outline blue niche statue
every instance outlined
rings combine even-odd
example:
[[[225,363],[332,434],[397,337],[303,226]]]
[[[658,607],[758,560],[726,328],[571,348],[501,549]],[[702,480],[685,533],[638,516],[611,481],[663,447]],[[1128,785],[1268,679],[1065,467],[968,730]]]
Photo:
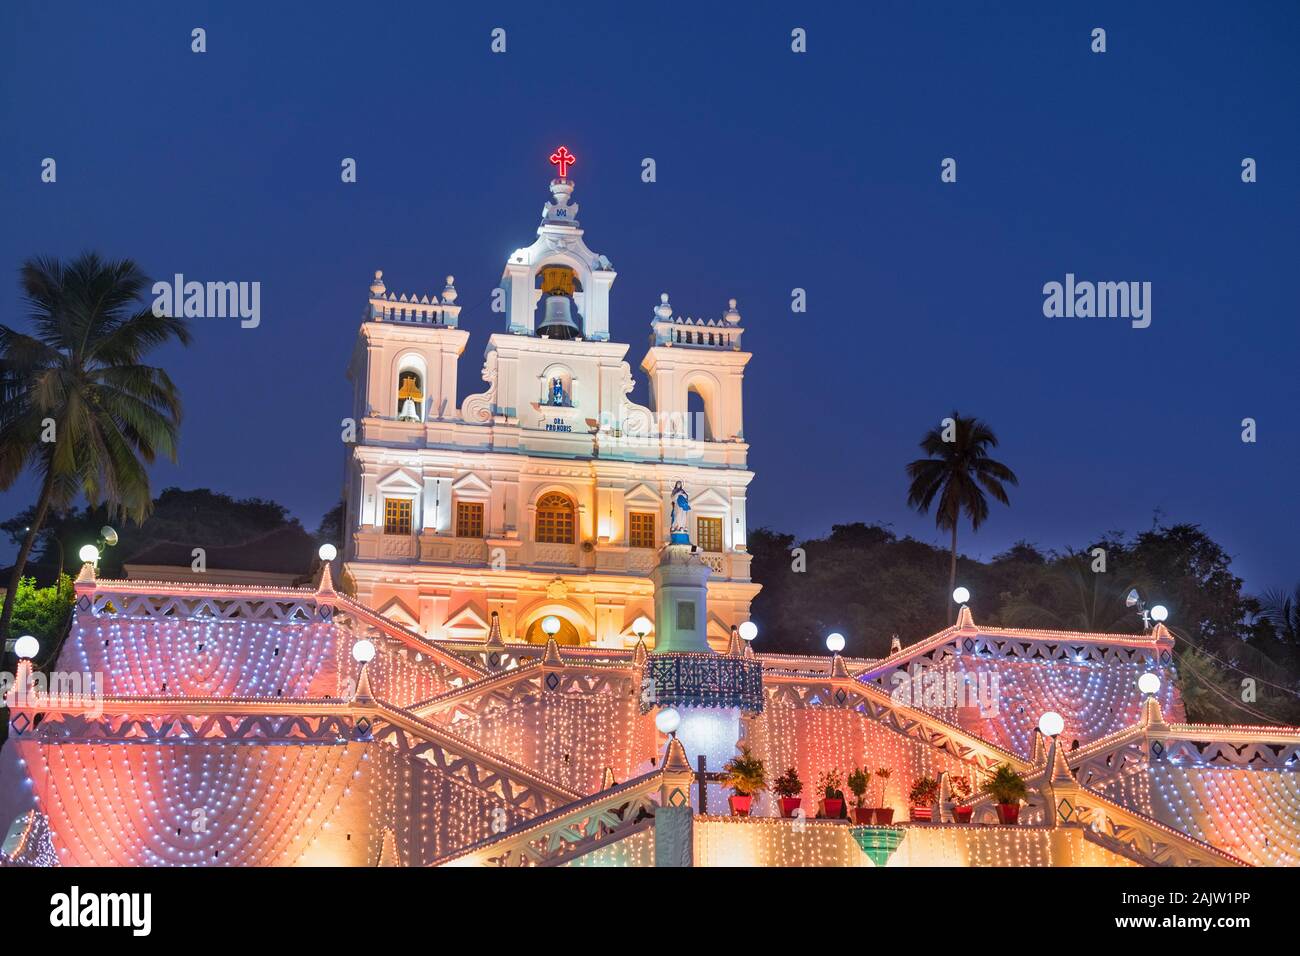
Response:
[[[681,481],[677,481],[670,495],[670,542],[674,544],[689,544],[689,526],[687,514],[691,511],[688,495],[685,491]]]

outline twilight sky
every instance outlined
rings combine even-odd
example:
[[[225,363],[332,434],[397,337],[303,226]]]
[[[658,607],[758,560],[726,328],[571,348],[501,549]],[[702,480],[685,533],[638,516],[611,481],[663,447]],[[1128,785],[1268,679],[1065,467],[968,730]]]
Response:
[[[572,173],[588,245],[613,260],[612,337],[628,343],[640,400],[648,323],[661,290],[683,314],[718,316],[735,295],[747,328],[746,433],[752,447],[750,521],[808,536],[860,519],[943,544],[930,519],[907,511],[904,467],[923,432],[954,408],[991,422],[1022,485],[975,537],[963,530],[964,552],[987,558],[1021,538],[1048,548],[1086,544],[1097,532],[1148,528],[1154,515],[1200,523],[1235,556],[1235,569],[1256,590],[1300,579],[1295,533],[1300,526],[1296,266],[1300,219],[1300,8],[1290,4],[876,3],[820,14],[795,4],[747,5],[726,16],[700,4],[99,4],[18,2],[0,8],[0,320],[23,325],[15,271],[30,254],[133,256],[152,276],[261,283],[261,327],[199,318],[194,346],[161,354],[186,403],[180,463],[155,468],[155,482],[279,499],[311,529],[341,494],[347,363],[373,270],[382,267],[389,290],[434,294],[454,272],[470,342],[460,366],[461,397],[477,391],[486,336],[505,327],[488,302],[509,251],[532,241],[553,169],[545,159],[562,142],[579,157]],[[1070,272],[1082,280],[1151,282],[1152,324],[1143,330],[1115,318],[1044,318],[1042,286]],[[0,494],[4,518],[34,501],[34,480]],[[358,183],[339,182],[342,158],[358,160]],[[791,28],[807,29],[808,53],[790,52]],[[1258,183],[1241,183],[1242,157],[1258,160]],[[206,28],[208,53],[190,52],[192,28]],[[39,181],[44,157],[57,159],[57,184]],[[1092,28],[1107,29],[1107,53],[1090,52]],[[808,312],[791,313],[792,288],[807,289]],[[939,182],[944,157],[957,159],[957,183]],[[490,53],[490,31],[507,30],[507,53]],[[642,158],[656,159],[658,182],[641,182]],[[1242,443],[1244,417],[1258,421],[1258,442]]]

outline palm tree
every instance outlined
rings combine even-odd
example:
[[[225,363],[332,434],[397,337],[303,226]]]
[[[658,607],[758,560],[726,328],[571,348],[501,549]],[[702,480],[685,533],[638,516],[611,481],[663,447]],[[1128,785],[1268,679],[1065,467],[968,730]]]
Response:
[[[906,468],[911,481],[908,504],[924,515],[938,497],[936,524],[939,530],[951,530],[951,547],[949,595],[955,587],[958,525],[963,511],[974,531],[988,518],[989,509],[985,492],[1004,504],[1010,504],[1004,484],[1018,485],[1018,478],[1007,466],[989,457],[988,450],[998,445],[998,439],[990,427],[976,418],[964,418],[954,411],[950,419],[926,433],[919,445],[928,457],[913,461]],[[947,602],[949,623],[952,619],[952,604]]]
[[[110,516],[142,521],[152,506],[147,466],[160,451],[174,461],[181,410],[178,392],[165,371],[141,363],[145,354],[173,340],[188,344],[191,336],[183,320],[157,315],[143,304],[149,281],[132,260],[106,261],[88,252],[69,262],[43,257],[26,260],[19,274],[34,333],[30,336],[0,324],[0,490],[8,488],[28,466],[41,477],[40,492],[10,580],[0,621],[0,639],[7,634],[19,581],[50,508],[68,506],[80,493],[94,506],[104,501]]]
[[[1009,596],[1003,603],[1001,622],[1013,627],[1049,628],[1094,632],[1135,632],[1141,618],[1124,602],[1131,586],[1115,582],[1114,576],[1092,571],[1090,554],[1071,552],[1054,560],[1030,579],[1031,591]]]
[[[1278,588],[1267,591],[1261,596],[1261,616],[1273,626],[1278,640],[1282,641],[1293,647],[1300,646],[1300,582],[1291,594]]]

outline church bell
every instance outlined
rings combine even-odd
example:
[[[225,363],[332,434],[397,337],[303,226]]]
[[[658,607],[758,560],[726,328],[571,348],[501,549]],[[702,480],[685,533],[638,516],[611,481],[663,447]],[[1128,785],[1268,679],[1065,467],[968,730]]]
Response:
[[[538,336],[554,339],[577,339],[580,335],[580,330],[572,315],[572,299],[565,295],[552,293],[546,297],[543,321],[538,330]]]

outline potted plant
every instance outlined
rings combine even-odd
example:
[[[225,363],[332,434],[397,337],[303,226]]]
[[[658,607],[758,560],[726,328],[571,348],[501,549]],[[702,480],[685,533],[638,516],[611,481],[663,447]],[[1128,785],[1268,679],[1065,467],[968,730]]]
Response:
[[[823,773],[819,781],[818,789],[823,794],[823,798],[820,802],[820,817],[834,819],[842,818],[845,814],[843,787],[843,781],[837,769],[831,769]]]
[[[973,807],[966,805],[973,795],[973,787],[970,778],[964,776],[950,778],[949,784],[951,793],[955,804],[953,811],[955,822],[962,824],[970,823],[973,812]]]
[[[732,814],[736,816],[749,816],[753,796],[766,788],[766,777],[762,761],[752,755],[750,748],[746,745],[742,745],[740,754],[734,757],[723,766],[724,784],[734,790],[734,795],[729,798],[729,804]]]
[[[854,795],[854,819],[857,824],[862,825],[872,823],[872,810],[864,807],[866,793],[868,789],[871,773],[860,768],[856,768],[848,775],[847,782],[849,789]]]
[[[875,772],[875,777],[881,781],[879,806],[872,810],[873,821],[876,825],[887,826],[892,825],[894,809],[885,805],[885,799],[888,782],[893,773],[889,767],[879,767]]]
[[[1018,823],[1020,801],[1026,796],[1027,788],[1024,777],[1007,764],[1002,764],[993,773],[983,789],[996,800],[999,820],[1002,824],[1011,825]]]
[[[801,804],[801,796],[803,785],[795,768],[791,767],[775,780],[772,788],[779,799],[781,816],[787,818],[791,817]]]
[[[910,819],[914,822],[926,822],[932,820],[933,805],[938,793],[939,784],[935,778],[925,775],[915,780],[909,793],[910,811]]]

